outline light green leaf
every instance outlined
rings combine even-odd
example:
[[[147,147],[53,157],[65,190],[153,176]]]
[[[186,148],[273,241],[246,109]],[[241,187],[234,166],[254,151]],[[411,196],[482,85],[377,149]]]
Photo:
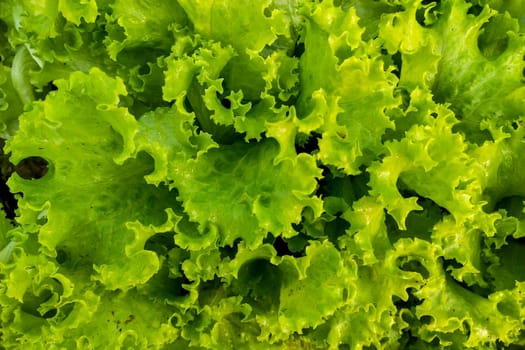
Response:
[[[193,160],[188,160],[185,164],[181,164],[168,175],[173,179],[180,194],[179,199],[183,202],[184,210],[192,221],[199,223],[199,231],[203,232],[211,227],[216,227],[220,234],[218,245],[231,245],[236,238],[243,238],[249,247],[259,244],[268,232],[289,237],[295,235],[292,225],[300,222],[302,211],[307,207],[311,207],[318,216],[321,210],[319,198],[312,195],[316,186],[315,179],[321,176],[320,172],[311,156],[301,155],[292,160],[286,160],[274,165],[274,159],[278,152],[278,148],[274,142],[267,141],[255,145],[239,144],[213,149]]]
[[[55,255],[57,248],[72,256],[71,266],[80,263],[97,265],[103,281],[111,288],[127,288],[139,280],[146,281],[158,267],[158,259],[149,252],[127,252],[125,247],[133,242],[136,235],[126,227],[125,223],[140,219],[145,224],[162,224],[166,219],[161,198],[167,199],[176,196],[165,188],[159,188],[146,184],[143,177],[153,170],[151,159],[141,153],[134,159],[126,161],[134,152],[133,138],[137,130],[135,119],[123,108],[118,107],[118,95],[126,93],[121,81],[109,78],[98,70],[94,70],[88,75],[81,73],[72,75],[70,81],[57,81],[58,91],[20,118],[20,130],[7,146],[7,150],[12,152],[12,161],[16,163],[27,157],[41,157],[49,163],[47,175],[38,180],[27,180],[15,175],[8,183],[13,191],[24,193],[24,197],[19,203],[22,223],[25,216],[45,210],[45,219],[39,230],[39,241],[49,254]],[[124,261],[135,260],[135,266],[151,266],[151,268],[126,272]],[[148,207],[149,215],[143,211],[145,201],[151,203]],[[131,197],[126,201],[120,200],[124,193]],[[120,174],[126,174],[127,181],[120,181]],[[81,246],[77,243],[84,240],[86,245]],[[71,208],[75,208],[75,215],[70,214]],[[32,136],[32,142],[25,141]]]

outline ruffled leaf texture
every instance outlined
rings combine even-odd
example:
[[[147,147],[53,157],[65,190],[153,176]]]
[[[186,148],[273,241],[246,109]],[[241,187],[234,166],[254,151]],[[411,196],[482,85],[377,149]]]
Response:
[[[169,1],[14,1],[0,2],[0,129],[11,165],[1,163],[2,169],[15,168],[7,183],[18,202],[15,219],[0,217],[0,349],[511,349],[525,346],[525,269],[523,264],[525,228],[524,26],[525,10],[519,1],[471,1],[361,0]],[[46,164],[42,177],[24,173],[31,158]]]

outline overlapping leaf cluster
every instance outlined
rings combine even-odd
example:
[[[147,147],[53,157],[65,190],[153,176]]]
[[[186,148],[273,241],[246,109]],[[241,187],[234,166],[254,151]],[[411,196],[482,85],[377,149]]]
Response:
[[[231,0],[124,1],[118,0],[0,1],[0,121],[5,153],[15,169],[7,184],[19,202],[14,219],[0,219],[0,348],[63,349],[464,349],[497,349],[525,346],[525,210],[525,77],[525,8],[520,1],[318,0],[235,1]],[[47,163],[47,172],[41,178],[24,169],[31,159]]]

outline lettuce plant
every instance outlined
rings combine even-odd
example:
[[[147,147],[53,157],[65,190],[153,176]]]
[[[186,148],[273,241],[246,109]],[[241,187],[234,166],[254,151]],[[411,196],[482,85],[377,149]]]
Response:
[[[517,349],[525,346],[525,210],[525,6],[520,0],[236,0],[41,0],[1,0],[0,5],[0,125],[3,148],[1,160],[4,215],[0,215],[0,349]]]

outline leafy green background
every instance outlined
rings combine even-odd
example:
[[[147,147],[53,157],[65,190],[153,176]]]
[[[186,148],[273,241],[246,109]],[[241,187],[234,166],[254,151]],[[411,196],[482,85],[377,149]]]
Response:
[[[5,0],[0,2],[0,136],[3,143],[1,196],[5,215],[0,215],[0,349],[517,349],[525,346],[525,210],[525,77],[525,5],[520,1],[468,0],[289,0],[237,1]]]

